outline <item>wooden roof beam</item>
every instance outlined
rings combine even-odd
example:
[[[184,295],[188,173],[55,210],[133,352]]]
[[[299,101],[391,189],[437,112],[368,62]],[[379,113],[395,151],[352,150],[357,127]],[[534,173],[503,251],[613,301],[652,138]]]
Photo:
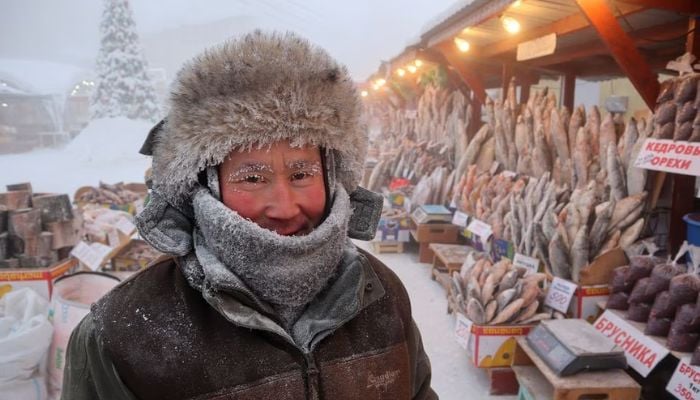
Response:
[[[486,96],[485,87],[481,78],[475,70],[469,67],[465,61],[457,55],[450,40],[449,42],[444,42],[436,46],[441,55],[445,58],[446,64],[452,67],[467,86],[469,87],[480,104],[485,104]]]
[[[534,39],[552,33],[559,35],[564,35],[584,29],[590,26],[588,19],[582,14],[577,13],[558,20],[550,24],[532,29],[526,30],[505,40],[474,49],[473,54],[483,57],[491,57],[514,50],[522,42]],[[644,10],[643,6],[623,4],[619,4],[618,8],[622,16],[630,15]]]
[[[623,3],[651,8],[662,9],[676,12],[684,14],[696,15],[700,15],[700,3],[696,0],[617,0],[618,3]]]
[[[652,70],[646,60],[635,46],[633,39],[622,29],[606,0],[575,0],[579,7],[588,19],[610,51],[614,59],[639,93],[649,108],[653,109],[660,87],[657,76]]]
[[[522,64],[534,67],[560,64],[582,58],[598,55],[609,54],[607,45],[598,41],[568,47],[564,49],[558,50],[553,55],[544,56],[530,60],[521,61]],[[679,37],[687,32],[687,24],[673,21],[635,31],[630,35],[636,45],[646,43],[646,39],[661,40],[666,40]]]

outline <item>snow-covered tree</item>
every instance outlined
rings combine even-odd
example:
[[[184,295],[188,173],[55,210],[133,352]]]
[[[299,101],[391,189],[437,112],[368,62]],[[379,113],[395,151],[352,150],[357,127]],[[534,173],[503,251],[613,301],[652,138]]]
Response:
[[[147,64],[142,52],[132,13],[127,0],[104,0],[104,9],[100,26],[101,44],[96,63],[97,80],[91,101],[91,110],[92,118],[98,118],[123,116],[133,119],[157,120],[159,111],[154,87],[147,73]]]

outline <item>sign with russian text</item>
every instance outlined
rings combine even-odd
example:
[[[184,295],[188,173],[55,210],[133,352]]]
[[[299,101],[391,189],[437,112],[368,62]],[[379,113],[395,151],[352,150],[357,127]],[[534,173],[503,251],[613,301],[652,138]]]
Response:
[[[690,365],[689,358],[685,357],[679,360],[679,362],[674,373],[668,383],[666,390],[677,398],[683,400],[700,400],[700,368],[695,366]]]
[[[570,302],[576,291],[578,286],[575,283],[556,277],[555,276],[549,288],[545,300],[545,305],[566,314],[568,310]]]
[[[490,225],[486,223],[475,218],[471,221],[467,227],[467,230],[478,236],[484,240],[490,237],[492,233],[492,229]]]
[[[547,35],[531,40],[520,43],[517,47],[516,60],[520,61],[532,59],[548,55],[553,54],[556,48],[557,36],[554,32]]]
[[[530,257],[520,253],[516,253],[513,262],[514,266],[520,266],[526,268],[527,270],[526,274],[535,273],[538,271],[539,265],[539,260],[535,258]]]
[[[469,216],[466,214],[460,211],[455,211],[454,216],[453,214],[452,224],[455,225],[462,227],[466,227],[468,222]]]
[[[634,165],[640,168],[696,176],[700,176],[700,143],[696,143],[658,139],[647,139],[642,148]]]
[[[471,335],[472,321],[467,318],[467,317],[460,313],[456,313],[457,317],[455,324],[455,330],[454,332],[456,341],[460,346],[466,350],[468,349],[469,341]]]
[[[666,348],[655,341],[614,313],[607,309],[598,319],[594,325],[595,329],[607,337],[611,338],[615,344],[624,350],[629,366],[643,376],[641,377],[646,377],[669,352]]]

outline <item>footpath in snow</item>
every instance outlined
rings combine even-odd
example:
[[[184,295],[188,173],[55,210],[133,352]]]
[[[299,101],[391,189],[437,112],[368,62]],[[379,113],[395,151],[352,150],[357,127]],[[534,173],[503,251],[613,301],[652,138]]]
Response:
[[[516,396],[489,396],[488,391],[488,382],[486,371],[475,368],[468,358],[467,352],[458,345],[453,336],[455,318],[447,313],[447,299],[443,288],[430,278],[430,265],[418,262],[417,253],[409,253],[395,254],[373,254],[396,273],[408,291],[411,303],[413,316],[421,332],[424,347],[430,359],[432,368],[432,387],[442,400],[516,399]],[[354,241],[358,246],[371,252],[371,247],[368,242]]]

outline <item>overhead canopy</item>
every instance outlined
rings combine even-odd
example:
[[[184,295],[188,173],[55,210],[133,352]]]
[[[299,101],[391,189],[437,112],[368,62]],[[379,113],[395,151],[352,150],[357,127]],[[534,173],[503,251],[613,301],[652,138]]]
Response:
[[[419,41],[407,48],[389,62],[390,71],[399,68],[417,57],[449,65],[461,75],[463,80],[477,95],[485,89],[501,87],[507,74],[533,79],[545,75],[566,75],[593,81],[627,76],[647,101],[653,88],[646,94],[639,89],[644,86],[654,86],[657,73],[663,72],[668,61],[685,53],[690,16],[700,15],[700,1],[691,0],[475,0],[461,2],[434,20],[432,26],[425,27]],[[517,62],[516,53],[519,44],[548,35],[556,34],[556,50],[551,54]],[[503,29],[501,17],[514,17],[521,25],[520,33],[512,34]],[[471,47],[467,53],[460,53],[453,42],[455,36],[468,41]]]

